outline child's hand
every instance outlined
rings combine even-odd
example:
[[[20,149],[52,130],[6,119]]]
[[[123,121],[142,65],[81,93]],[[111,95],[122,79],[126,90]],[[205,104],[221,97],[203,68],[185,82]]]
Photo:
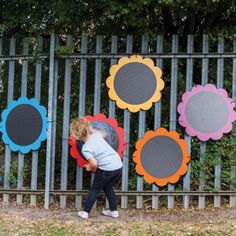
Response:
[[[85,167],[87,171],[91,171],[92,169],[90,165],[91,164],[85,164]]]

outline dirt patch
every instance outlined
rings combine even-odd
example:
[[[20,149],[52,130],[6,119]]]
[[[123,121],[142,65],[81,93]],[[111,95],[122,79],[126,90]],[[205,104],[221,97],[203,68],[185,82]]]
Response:
[[[120,217],[116,220],[121,222],[125,222],[154,221],[156,220],[161,221],[169,221],[178,223],[185,222],[207,222],[209,223],[213,220],[219,220],[226,219],[231,222],[236,224],[236,208],[210,208],[203,210],[195,209],[183,210],[179,209],[169,210],[164,209],[156,210],[130,209],[127,210],[119,209]],[[63,219],[64,221],[69,220],[78,220],[77,211],[73,208],[61,209],[57,207],[52,207],[51,209],[47,210],[41,207],[32,207],[26,206],[8,205],[0,204],[0,208],[1,214],[8,215],[16,215],[33,219],[52,219],[59,220]],[[94,220],[107,221],[107,217],[103,216],[101,213],[102,210],[92,210],[90,217],[91,222]]]
[[[49,211],[39,207],[37,208],[22,206],[0,204],[0,235],[159,235],[223,235],[236,235],[236,208],[221,208],[219,209],[211,208],[204,210],[193,209],[185,210],[167,210],[163,209],[159,210],[140,210],[134,209],[124,210],[120,210],[120,217],[116,219],[103,216],[100,210],[93,210],[88,221],[78,218],[76,210],[71,208],[67,209],[60,209],[54,206]]]

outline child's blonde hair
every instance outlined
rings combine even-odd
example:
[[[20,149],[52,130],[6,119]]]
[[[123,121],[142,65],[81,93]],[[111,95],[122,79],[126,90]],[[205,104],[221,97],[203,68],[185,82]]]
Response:
[[[72,121],[70,125],[70,134],[80,140],[87,136],[87,134],[91,132],[91,128],[89,120],[88,122],[85,118],[77,118],[73,120]]]

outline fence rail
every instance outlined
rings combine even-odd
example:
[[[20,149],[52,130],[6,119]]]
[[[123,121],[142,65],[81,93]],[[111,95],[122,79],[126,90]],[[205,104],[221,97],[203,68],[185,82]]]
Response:
[[[229,197],[232,196],[236,196],[236,191],[219,191],[221,192],[213,191],[161,191],[157,192],[149,191],[134,191],[128,190],[130,191],[115,191],[117,196],[131,196],[129,197],[136,196],[214,196],[212,197],[219,196],[225,196]],[[0,189],[0,194],[6,193],[9,194],[13,194],[32,195],[30,194],[39,195],[44,195],[45,191],[46,190],[33,190],[7,189],[9,190],[4,189]],[[64,195],[71,196],[86,195],[88,194],[88,190],[75,191],[76,190],[64,190],[66,191],[58,190],[53,190],[55,191],[50,191],[50,195],[60,195],[58,196]]]
[[[147,53],[133,53],[135,54],[129,53],[121,53],[117,54],[113,53],[85,53],[87,54],[79,53],[75,53],[72,55],[59,55],[55,53],[55,58],[62,59],[118,59],[124,56],[130,56],[136,54],[141,56],[144,57],[164,59],[170,59],[175,58],[186,59],[191,58],[195,59],[210,58],[234,58],[236,57],[236,53],[223,52],[221,53]],[[0,56],[0,60],[4,61],[21,60],[31,60],[36,58],[39,59],[49,59],[49,55],[48,54],[45,54],[36,56],[28,55],[18,55],[8,56],[2,55]]]
[[[108,43],[104,41],[104,37],[96,35],[96,41],[92,42],[86,35],[76,39],[77,47],[73,43],[73,37],[68,35],[64,41],[52,33],[49,41],[41,37],[33,40],[38,49],[33,48],[31,39],[23,39],[22,44],[17,44],[18,39],[0,39],[0,78],[4,86],[4,91],[0,95],[2,105],[1,109],[14,99],[23,96],[35,97],[47,108],[49,124],[47,141],[41,149],[26,155],[12,153],[7,145],[2,150],[0,173],[4,179],[0,182],[0,192],[3,196],[3,201],[7,203],[12,195],[16,195],[18,205],[24,203],[24,195],[30,195],[30,205],[37,205],[37,196],[44,195],[44,205],[46,209],[54,200],[54,196],[60,195],[60,207],[65,208],[67,204],[67,197],[71,195],[75,196],[75,206],[81,209],[83,197],[87,192],[88,185],[92,180],[84,170],[78,167],[68,153],[69,122],[72,117],[103,112],[110,117],[115,117],[124,128],[127,147],[124,153],[121,186],[117,193],[121,198],[121,208],[129,208],[128,199],[135,196],[136,208],[142,208],[144,204],[144,196],[151,196],[151,206],[155,209],[159,208],[163,196],[167,197],[167,208],[175,208],[175,196],[183,196],[183,208],[191,208],[191,197],[198,197],[198,208],[206,208],[206,197],[214,196],[214,207],[221,207],[222,197],[229,197],[229,206],[236,206],[236,187],[233,181],[224,182],[222,178],[224,170],[229,169],[229,179],[236,179],[236,169],[235,164],[226,165],[223,157],[219,155],[215,157],[218,161],[211,169],[211,186],[212,190],[206,191],[209,187],[206,181],[204,164],[207,159],[206,153],[208,148],[208,143],[204,142],[198,143],[198,149],[193,145],[196,140],[181,132],[188,144],[189,152],[192,152],[192,160],[189,165],[187,174],[175,185],[170,184],[165,188],[161,189],[155,185],[146,186],[141,176],[134,176],[134,166],[131,159],[135,143],[148,129],[156,129],[163,126],[172,130],[181,130],[178,125],[176,107],[182,93],[190,90],[195,81],[203,85],[209,82],[214,83],[220,88],[227,86],[232,98],[236,101],[236,37],[227,37],[219,36],[218,41],[213,43],[212,48],[208,36],[204,34],[200,48],[194,49],[194,35],[188,35],[186,43],[186,51],[180,48],[178,35],[173,35],[171,42],[159,34],[154,42],[143,36],[138,45],[131,35],[127,35],[124,46],[120,46],[118,36],[112,36]],[[122,111],[118,109],[113,101],[109,100],[104,84],[109,72],[109,67],[117,62],[120,57],[133,55],[133,52],[144,57],[152,58],[159,67],[163,69],[163,79],[167,84],[164,90],[162,99],[154,105],[152,109],[133,114],[126,110]],[[58,53],[57,49],[62,40],[64,47],[75,48],[75,53]],[[197,168],[199,179],[195,179],[196,170],[195,163],[200,164]],[[235,128],[232,137],[232,142],[236,143],[235,137]]]

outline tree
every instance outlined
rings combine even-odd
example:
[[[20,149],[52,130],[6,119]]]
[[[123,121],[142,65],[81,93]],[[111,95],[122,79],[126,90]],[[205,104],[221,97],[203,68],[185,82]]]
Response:
[[[141,34],[145,33],[150,35],[154,33],[162,33],[169,35],[174,33],[185,34],[193,34],[198,35],[204,32],[213,32],[218,31],[222,32],[229,31],[233,31],[236,20],[234,0],[206,0],[202,1],[192,0],[132,0],[128,1],[122,0],[102,0],[98,1],[86,0],[58,0],[39,1],[35,0],[2,0],[2,16],[0,30],[2,35],[16,35],[20,34],[25,36],[39,34],[48,35],[53,31],[57,33],[86,34],[116,34],[120,35],[133,34]]]

